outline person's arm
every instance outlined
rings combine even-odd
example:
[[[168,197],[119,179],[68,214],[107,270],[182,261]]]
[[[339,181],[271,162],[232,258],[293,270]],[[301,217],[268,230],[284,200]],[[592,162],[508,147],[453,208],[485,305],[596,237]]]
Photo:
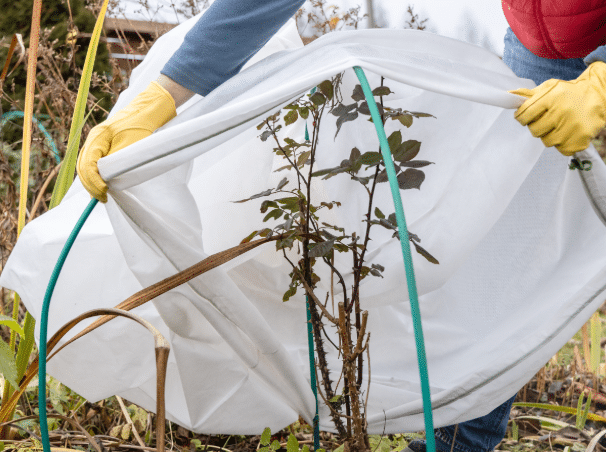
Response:
[[[92,129],[78,157],[77,172],[83,185],[91,195],[103,202],[107,201],[107,186],[100,176],[97,167],[98,160],[148,136],[175,116],[176,109],[196,93],[205,95],[238,72],[242,67],[286,22],[304,2],[304,0],[216,0],[186,36],[185,40],[165,66],[159,78],[153,82],[126,107],[115,115]]]
[[[216,0],[187,34],[184,41],[160,72],[173,81],[195,93],[206,95],[218,86],[239,72],[246,62],[255,55],[303,4],[305,0]]]

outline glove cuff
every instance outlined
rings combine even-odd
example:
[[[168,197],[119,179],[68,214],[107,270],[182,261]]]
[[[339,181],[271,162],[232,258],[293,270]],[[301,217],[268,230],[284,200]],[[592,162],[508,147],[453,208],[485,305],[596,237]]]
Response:
[[[592,63],[591,63],[581,76],[578,78],[587,80],[595,86],[602,94],[602,96],[606,98],[606,63],[601,61],[597,61]]]
[[[122,120],[128,118],[135,121],[128,121],[127,128],[142,128],[153,132],[168,122],[176,116],[176,109],[174,100],[168,91],[156,82],[154,81],[148,85],[146,89],[137,95],[115,118],[115,120]]]

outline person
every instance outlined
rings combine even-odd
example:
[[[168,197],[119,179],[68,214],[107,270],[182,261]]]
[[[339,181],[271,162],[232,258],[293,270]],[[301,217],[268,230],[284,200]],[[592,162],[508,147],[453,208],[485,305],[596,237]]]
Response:
[[[505,37],[504,61],[518,77],[532,79],[538,87],[532,89],[520,89],[511,92],[527,99],[514,116],[548,147],[553,146],[566,157],[588,147],[592,138],[606,125],[606,62],[606,23],[603,18],[606,1],[582,2],[567,0],[552,2],[537,0],[533,11],[528,11],[524,0],[503,0],[503,10],[510,26]],[[243,66],[301,7],[305,0],[216,0],[188,33],[184,41],[164,67],[159,78],[153,82],[125,108],[91,130],[78,158],[77,169],[81,182],[91,195],[103,202],[107,202],[107,186],[98,173],[97,161],[149,135],[176,116],[176,109],[196,93],[205,95],[240,71]],[[487,415],[455,425],[435,429],[437,451],[442,452],[485,452],[493,450],[505,435],[514,396]],[[412,441],[406,452],[425,452],[424,441]],[[570,21],[576,17],[580,21],[575,28]]]

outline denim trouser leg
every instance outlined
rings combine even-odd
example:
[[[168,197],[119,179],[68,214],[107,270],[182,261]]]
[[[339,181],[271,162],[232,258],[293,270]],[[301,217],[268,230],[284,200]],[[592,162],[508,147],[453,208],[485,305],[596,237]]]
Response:
[[[506,432],[511,406],[516,396],[514,396],[485,416],[461,423],[456,426],[449,426],[436,429],[435,433],[436,447],[438,452],[449,452],[452,450],[455,452],[487,452],[493,450],[503,438]]]
[[[435,431],[436,445],[439,452],[448,452],[452,450],[458,452],[489,452],[501,441],[505,434],[511,406],[515,397],[513,397],[485,416],[452,426],[440,428]],[[549,79],[572,80],[577,78],[587,67],[582,59],[547,59],[538,57],[525,48],[509,28],[505,37],[505,46],[503,60],[518,77],[531,79],[538,85]]]

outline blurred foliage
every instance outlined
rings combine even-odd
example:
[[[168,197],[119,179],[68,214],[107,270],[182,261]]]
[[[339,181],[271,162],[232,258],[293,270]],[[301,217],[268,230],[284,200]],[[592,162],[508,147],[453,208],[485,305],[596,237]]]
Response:
[[[71,103],[70,91],[75,97],[82,68],[85,60],[89,39],[82,34],[90,34],[93,30],[96,19],[83,0],[53,0],[45,0],[43,4],[37,82],[37,96],[42,96],[46,102],[37,102],[36,112],[62,116],[66,113],[58,110],[64,109],[66,105],[53,99],[52,95],[57,95]],[[21,33],[26,49],[29,44],[33,0],[22,0],[14,2],[5,2],[0,17],[0,60],[3,65],[7,55],[8,45],[15,33]],[[5,92],[1,100],[1,112],[12,110],[23,110],[25,95],[26,67],[24,64],[17,67],[7,78],[4,84]],[[99,76],[111,76],[111,68],[107,46],[103,44],[99,48],[94,69]],[[111,104],[111,97],[98,86],[92,86],[91,93],[96,99],[103,99],[100,106],[107,110]],[[103,110],[99,109],[96,114],[96,119],[101,120],[104,115]]]

